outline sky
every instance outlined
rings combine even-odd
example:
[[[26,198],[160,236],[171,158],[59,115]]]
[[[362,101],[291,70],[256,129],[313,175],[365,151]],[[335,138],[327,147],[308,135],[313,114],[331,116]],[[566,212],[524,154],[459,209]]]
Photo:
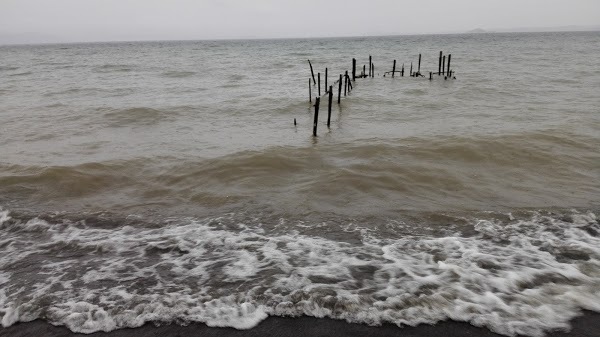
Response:
[[[0,39],[16,42],[68,42],[91,41],[218,39],[235,38],[268,38],[391,35],[463,32],[478,28],[497,30],[527,27],[600,26],[600,0],[343,0],[89,0],[0,0]]]

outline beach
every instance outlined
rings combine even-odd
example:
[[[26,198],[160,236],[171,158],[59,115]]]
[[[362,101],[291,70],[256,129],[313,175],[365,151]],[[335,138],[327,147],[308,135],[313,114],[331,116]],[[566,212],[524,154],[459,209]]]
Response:
[[[0,46],[0,318],[3,336],[42,334],[69,336],[79,333],[111,336],[180,335],[306,335],[493,336],[567,336],[597,335],[600,298],[600,168],[598,158],[600,119],[598,107],[600,32],[551,32],[422,35],[305,39],[117,42]],[[329,102],[325,90],[352,68],[354,58],[358,68],[351,90],[333,90],[330,122],[327,126]],[[438,74],[441,51],[452,74]],[[321,104],[314,137],[315,99],[321,92]],[[372,76],[359,76],[371,59],[376,68]],[[157,328],[152,322],[172,323]]]
[[[502,336],[482,328],[478,328],[466,323],[450,322],[443,322],[432,326],[424,325],[413,327],[400,327],[389,324],[377,327],[372,327],[335,320],[304,317],[298,318],[283,318],[273,317],[266,320],[251,330],[237,330],[229,328],[212,328],[202,324],[194,323],[186,326],[172,325],[155,326],[149,323],[140,328],[120,330],[106,333],[100,332],[88,335],[73,333],[63,327],[55,327],[41,321],[20,324],[0,330],[0,336],[7,336],[22,337],[35,335],[47,337],[88,336],[108,337],[167,336],[177,336],[181,337],[202,336],[218,337],[291,336],[382,336],[417,337],[436,336],[459,337],[471,336],[476,337],[497,337]],[[596,336],[600,333],[599,314],[588,312],[573,320],[570,331],[551,332],[547,337],[591,337]]]

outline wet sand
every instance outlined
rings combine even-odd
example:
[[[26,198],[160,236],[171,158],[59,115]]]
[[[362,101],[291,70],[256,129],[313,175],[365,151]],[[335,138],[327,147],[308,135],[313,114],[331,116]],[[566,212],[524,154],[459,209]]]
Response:
[[[108,333],[100,332],[88,335],[73,333],[63,326],[57,327],[39,320],[27,323],[20,323],[7,328],[0,328],[0,336],[21,337],[29,336],[44,337],[68,337],[83,336],[106,337],[161,337],[165,336],[180,337],[196,336],[209,337],[219,337],[232,336],[236,337],[281,336],[356,336],[367,337],[371,336],[384,337],[388,336],[401,337],[430,337],[434,336],[455,337],[496,337],[501,336],[486,329],[473,326],[467,323],[450,321],[444,322],[434,325],[420,325],[416,327],[400,327],[391,324],[375,327],[357,324],[351,324],[344,321],[327,319],[319,319],[310,317],[292,318],[270,317],[251,330],[238,330],[231,328],[214,328],[198,323],[182,326],[174,324],[159,326],[152,324],[147,324],[139,328],[116,330]],[[572,321],[572,328],[570,332],[556,331],[548,333],[546,337],[595,337],[600,336],[600,313],[587,312]]]

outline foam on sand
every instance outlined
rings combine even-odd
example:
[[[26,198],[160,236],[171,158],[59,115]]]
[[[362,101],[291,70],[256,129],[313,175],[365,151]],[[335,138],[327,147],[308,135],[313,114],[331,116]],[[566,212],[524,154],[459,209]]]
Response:
[[[326,317],[374,325],[388,322],[400,325],[432,324],[447,319],[469,322],[506,335],[543,336],[546,330],[569,329],[569,321],[584,309],[600,312],[600,226],[595,214],[573,212],[565,217],[536,213],[526,218],[504,221],[473,219],[465,230],[441,237],[420,234],[383,237],[366,226],[354,225],[344,227],[361,238],[358,243],[300,234],[293,230],[267,233],[260,223],[238,223],[234,215],[202,220],[174,220],[162,226],[104,228],[66,220],[50,222],[35,218],[23,221],[12,219],[5,210],[0,213],[0,315],[3,326],[39,318],[69,327],[72,331],[87,333],[140,326],[149,321],[203,322],[211,326],[250,329],[269,315]]]

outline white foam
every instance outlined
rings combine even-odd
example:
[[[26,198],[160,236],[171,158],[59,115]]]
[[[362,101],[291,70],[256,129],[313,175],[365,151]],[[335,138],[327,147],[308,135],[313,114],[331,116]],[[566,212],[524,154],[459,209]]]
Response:
[[[53,224],[35,218],[4,232],[6,239],[17,241],[27,249],[8,249],[0,258],[0,312],[3,326],[38,317],[40,303],[46,303],[47,319],[55,324],[64,324],[74,331],[87,333],[139,326],[149,321],[198,321],[213,326],[227,326],[243,329],[251,328],[270,315],[330,317],[358,323],[377,324],[389,322],[401,325],[431,324],[447,319],[466,321],[502,334],[540,336],[548,329],[568,329],[568,322],[583,309],[600,311],[600,238],[589,233],[600,229],[595,214],[573,213],[571,223],[543,215],[505,223],[483,220],[473,222],[476,236],[403,236],[398,239],[378,237],[376,232],[354,225],[344,227],[361,235],[362,244],[351,244],[292,232],[269,236],[260,226],[237,224],[236,230],[227,230],[228,217],[166,225],[162,228],[132,228],[106,229],[72,225],[66,222]],[[36,264],[34,256],[47,257],[47,250],[68,247],[60,252],[82,252],[75,256],[55,257],[41,265],[37,273],[46,277],[28,283],[26,279],[12,279],[13,271],[3,267],[28,259]],[[8,213],[1,212],[0,219],[8,219]]]

